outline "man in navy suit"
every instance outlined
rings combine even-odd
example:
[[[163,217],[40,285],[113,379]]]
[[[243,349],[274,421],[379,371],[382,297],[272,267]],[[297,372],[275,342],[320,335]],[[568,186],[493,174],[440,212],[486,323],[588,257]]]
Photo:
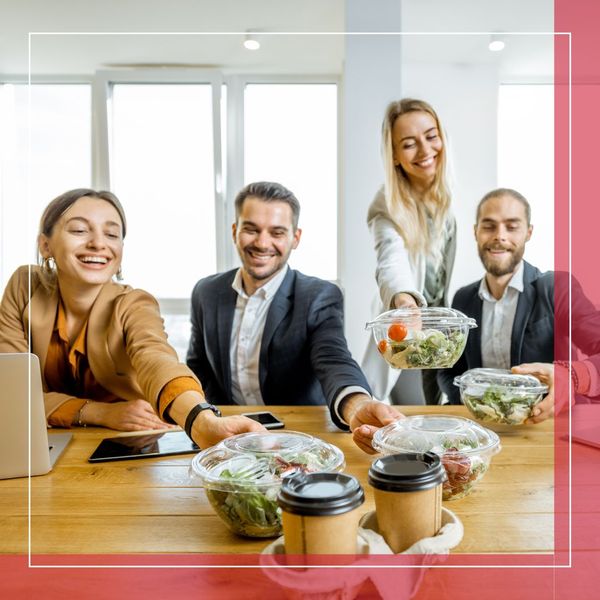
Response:
[[[567,359],[569,346],[568,327],[559,327],[555,333],[555,301],[557,322],[561,324],[568,319],[569,303],[568,293],[570,280],[572,291],[571,308],[574,319],[572,332],[573,342],[587,354],[594,355],[600,352],[600,318],[598,312],[584,295],[577,281],[564,273],[542,272],[523,260],[525,246],[532,233],[530,205],[520,193],[511,189],[501,188],[490,192],[484,196],[478,205],[474,230],[480,258],[486,271],[483,279],[457,290],[451,305],[477,321],[478,327],[470,332],[464,353],[454,367],[438,371],[438,383],[452,404],[460,404],[459,390],[453,383],[454,377],[472,368],[484,367],[508,369],[523,363],[550,363],[555,359]],[[599,387],[598,372],[600,357],[596,355],[580,363],[572,363],[572,367],[579,370],[582,381],[588,381],[594,390]],[[535,416],[534,422],[550,415],[551,403],[546,403],[541,408],[547,412]],[[518,372],[529,372],[526,367]]]
[[[241,268],[204,278],[193,289],[191,314],[192,328],[187,364],[201,380],[207,400],[215,404],[263,405],[329,405],[332,420],[340,429],[353,429],[355,442],[366,451],[371,451],[370,440],[376,427],[390,423],[400,415],[390,407],[372,399],[367,381],[348,350],[343,331],[343,299],[339,288],[332,283],[291,270],[287,264],[291,252],[300,242],[301,230],[298,226],[300,207],[295,195],[280,184],[268,182],[249,183],[235,199],[236,221],[232,227],[233,238],[242,264]]]

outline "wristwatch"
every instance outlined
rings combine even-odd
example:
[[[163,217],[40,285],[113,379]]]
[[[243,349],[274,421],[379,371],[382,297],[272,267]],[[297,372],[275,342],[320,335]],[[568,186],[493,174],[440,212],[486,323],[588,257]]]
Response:
[[[206,402],[197,404],[194,408],[193,406],[186,419],[184,429],[187,435],[192,439],[191,431],[194,422],[199,413],[205,410],[211,410],[216,416],[220,417],[221,413],[219,409],[215,406]]]

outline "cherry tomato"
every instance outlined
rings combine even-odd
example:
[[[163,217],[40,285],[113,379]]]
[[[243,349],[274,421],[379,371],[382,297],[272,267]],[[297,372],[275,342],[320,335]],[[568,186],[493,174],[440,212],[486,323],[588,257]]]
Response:
[[[378,344],[378,349],[381,354],[384,354],[387,349],[387,345],[388,345],[386,340],[381,340]]]
[[[389,327],[388,332],[388,337],[392,340],[398,342],[402,341],[406,337],[407,333],[407,328],[403,325],[399,323],[394,323]]]

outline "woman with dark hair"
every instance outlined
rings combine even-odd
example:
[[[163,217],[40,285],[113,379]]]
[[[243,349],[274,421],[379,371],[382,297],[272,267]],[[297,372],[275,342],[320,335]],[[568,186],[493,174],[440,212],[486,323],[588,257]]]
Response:
[[[404,307],[429,306],[446,306],[448,289],[456,250],[456,224],[450,210],[451,197],[447,180],[447,144],[439,118],[433,108],[422,100],[406,98],[388,104],[382,127],[382,151],[385,173],[385,184],[377,193],[368,211],[367,221],[374,240],[377,257],[376,277],[384,310]],[[376,396],[386,397],[393,386],[386,363],[378,356],[374,346],[370,345],[362,365]],[[428,404],[438,404],[441,397],[435,378],[435,372],[422,371],[425,399]]]
[[[6,287],[0,308],[0,352],[33,352],[40,360],[45,396],[46,413],[49,425],[63,427],[92,425],[127,431],[160,429],[180,424],[202,448],[236,433],[262,429],[253,421],[244,417],[221,418],[216,408],[206,403],[199,381],[187,367],[179,362],[176,353],[168,343],[157,301],[150,294],[113,281],[114,275],[119,279],[126,226],[124,211],[117,197],[110,192],[76,188],[63,194],[49,204],[42,216],[38,239],[40,266],[22,266],[14,273]]]

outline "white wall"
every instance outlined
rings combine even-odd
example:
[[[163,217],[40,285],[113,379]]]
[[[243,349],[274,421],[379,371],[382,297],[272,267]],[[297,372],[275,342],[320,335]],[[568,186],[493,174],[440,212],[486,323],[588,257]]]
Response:
[[[371,315],[371,304],[378,291],[375,282],[375,255],[371,238],[366,223],[367,208],[383,181],[383,172],[380,154],[380,131],[382,118],[386,105],[401,95],[401,37],[376,35],[362,36],[347,35],[343,82],[343,108],[342,199],[339,219],[340,243],[340,261],[339,276],[344,289],[346,334],[351,352],[357,360],[361,361],[369,336],[363,327]],[[400,3],[394,0],[377,2],[377,11],[373,11],[371,4],[360,0],[348,0],[346,7],[346,30],[350,32],[392,31],[400,29]]]

